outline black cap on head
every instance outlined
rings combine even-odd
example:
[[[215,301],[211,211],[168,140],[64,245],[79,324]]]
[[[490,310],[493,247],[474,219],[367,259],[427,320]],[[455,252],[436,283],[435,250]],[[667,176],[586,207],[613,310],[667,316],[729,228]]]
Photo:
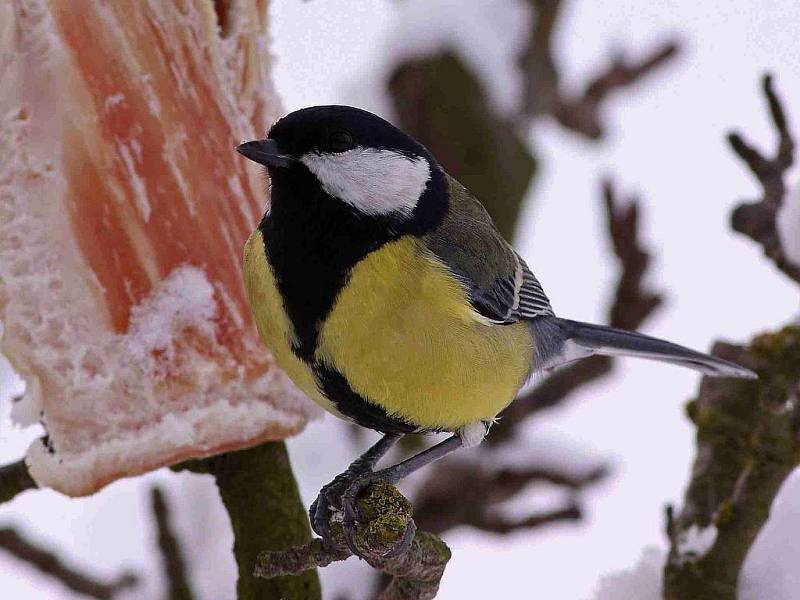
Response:
[[[283,153],[296,157],[312,152],[323,153],[340,153],[357,147],[389,149],[410,156],[423,156],[435,165],[433,158],[424,146],[384,119],[367,111],[352,107],[336,105],[328,105],[301,109],[288,114],[275,123],[270,130],[268,138],[275,141]]]

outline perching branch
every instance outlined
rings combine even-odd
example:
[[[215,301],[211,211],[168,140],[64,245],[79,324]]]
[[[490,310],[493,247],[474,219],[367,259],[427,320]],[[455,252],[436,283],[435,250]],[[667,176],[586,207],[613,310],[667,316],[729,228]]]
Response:
[[[137,585],[139,580],[138,576],[129,571],[124,571],[112,582],[103,582],[89,575],[82,573],[64,564],[58,554],[51,550],[42,548],[27,540],[16,530],[9,528],[1,528],[0,533],[0,547],[13,556],[36,568],[42,573],[55,579],[74,592],[101,600],[109,600],[121,592]]]
[[[158,531],[158,542],[165,578],[168,583],[168,591],[166,597],[172,600],[192,600],[194,596],[186,571],[186,565],[180,545],[170,523],[170,509],[160,488],[154,486],[151,490],[151,506],[155,519]]]
[[[365,560],[374,568],[392,577],[390,583],[378,596],[378,600],[428,600],[435,597],[440,581],[451,555],[446,545],[434,535],[414,529],[411,511],[411,505],[393,486],[383,483],[377,483],[368,488],[359,502],[359,511],[366,521],[360,525],[354,541],[358,555]],[[332,562],[343,560],[352,555],[350,551],[341,549],[345,547],[341,525],[332,529],[334,544],[327,544],[319,537],[304,545],[286,550],[261,553],[254,574],[259,577],[270,578],[298,573],[311,568],[326,566]],[[410,526],[415,532],[413,541],[408,549],[397,556],[393,556],[395,548],[402,542]]]
[[[768,103],[771,117],[778,135],[778,147],[773,158],[767,158],[747,141],[737,132],[729,133],[728,140],[733,150],[745,163],[758,180],[763,190],[763,196],[759,201],[741,204],[734,211],[731,218],[731,224],[734,230],[746,235],[761,245],[767,257],[771,259],[780,270],[796,282],[800,283],[800,265],[791,263],[782,247],[776,225],[777,214],[783,202],[786,191],[784,176],[793,163],[795,144],[789,129],[783,107],[773,88],[771,75],[767,74],[762,79],[763,90]]]
[[[38,487],[36,483],[30,475],[24,460],[20,460],[0,467],[0,504],[10,501],[17,495],[29,489],[34,489]]]

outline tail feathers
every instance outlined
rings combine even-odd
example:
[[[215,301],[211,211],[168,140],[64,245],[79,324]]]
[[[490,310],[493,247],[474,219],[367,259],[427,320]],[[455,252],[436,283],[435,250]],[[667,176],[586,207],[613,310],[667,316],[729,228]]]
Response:
[[[666,362],[693,369],[714,377],[725,377],[751,379],[758,378],[755,373],[734,363],[710,356],[670,342],[633,332],[603,326],[557,318],[549,318],[557,323],[550,323],[547,328],[551,335],[557,329],[563,342],[560,352],[550,354],[549,366],[565,363],[593,354],[616,356],[630,356]]]

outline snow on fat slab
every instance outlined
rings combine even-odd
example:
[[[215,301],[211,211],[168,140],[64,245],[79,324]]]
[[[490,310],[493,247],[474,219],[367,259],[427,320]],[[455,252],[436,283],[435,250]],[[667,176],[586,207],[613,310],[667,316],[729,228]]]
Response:
[[[174,354],[173,339],[183,331],[191,328],[203,337],[214,339],[214,324],[213,320],[217,313],[217,306],[214,296],[214,289],[202,269],[189,265],[185,265],[172,270],[168,276],[156,285],[150,296],[138,305],[132,307],[129,331],[125,338],[125,348],[132,358],[139,361],[151,360],[154,352],[164,353],[168,361]]]

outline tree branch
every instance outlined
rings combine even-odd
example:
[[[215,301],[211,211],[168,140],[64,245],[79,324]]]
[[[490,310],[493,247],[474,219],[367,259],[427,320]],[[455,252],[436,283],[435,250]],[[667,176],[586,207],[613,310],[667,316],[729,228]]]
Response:
[[[788,327],[778,332],[758,336],[747,349],[721,344],[715,345],[714,354],[751,367],[759,374],[759,381],[703,378],[698,398],[688,403],[687,412],[697,427],[697,456],[680,515],[668,514],[667,531],[671,547],[665,571],[664,600],[735,600],[738,577],[747,553],[767,519],[774,498],[784,480],[800,463],[800,400],[800,327]]]
[[[187,470],[197,473],[208,473],[214,475],[221,497],[230,518],[234,536],[234,553],[238,567],[237,600],[317,600],[322,596],[316,571],[307,571],[297,575],[267,579],[254,577],[253,571],[259,553],[265,551],[282,551],[287,548],[304,545],[312,538],[306,510],[301,501],[284,442],[269,442],[253,448],[224,454],[206,459],[191,461],[175,466],[172,470]]]
[[[101,600],[109,600],[122,591],[134,587],[138,584],[139,577],[130,571],[125,571],[117,577],[115,581],[108,583],[96,579],[65,565],[59,556],[54,551],[42,548],[27,540],[18,532],[11,528],[1,528],[0,533],[0,547],[13,556],[31,565],[44,574],[57,580],[72,591]]]
[[[731,223],[734,230],[748,236],[761,245],[766,256],[771,259],[780,270],[796,282],[800,283],[800,265],[794,264],[788,259],[782,247],[776,225],[778,211],[783,203],[786,190],[784,175],[793,163],[795,144],[788,127],[786,116],[781,103],[773,88],[771,75],[767,74],[762,79],[763,91],[767,100],[772,120],[778,135],[778,147],[773,158],[766,158],[737,132],[729,133],[728,140],[733,150],[745,163],[758,180],[763,190],[763,196],[759,201],[741,204],[732,212]]]
[[[558,470],[533,466],[523,469],[492,469],[480,463],[451,460],[446,468],[438,469],[427,478],[419,490],[415,499],[415,521],[422,530],[440,534],[463,523],[487,531],[506,534],[516,528],[531,528],[560,519],[578,520],[581,516],[580,509],[574,501],[564,508],[544,515],[536,515],[516,523],[502,518],[497,513],[496,506],[511,499],[529,486],[538,482],[547,482],[575,492],[602,479],[609,473],[606,467],[599,466],[579,475],[565,473]]]
[[[365,560],[374,568],[392,577],[390,583],[378,596],[378,600],[428,600],[435,597],[440,581],[451,555],[446,545],[435,535],[416,530],[412,519],[410,503],[393,486],[383,483],[378,483],[369,487],[359,502],[359,511],[366,520],[360,525],[354,541],[359,556]],[[302,546],[282,551],[263,553],[259,556],[255,571],[256,576],[268,578],[298,573],[310,568],[326,566],[332,562],[343,560],[352,555],[345,545],[341,524],[332,528],[333,544],[328,544],[319,537]],[[394,556],[396,546],[402,542],[408,531],[414,531],[414,538],[408,549],[400,555]]]
[[[739,573],[749,550],[767,519],[774,499],[784,480],[800,463],[800,327],[795,326],[756,337],[747,349],[720,343],[715,344],[714,353],[754,369],[760,378],[756,381],[704,378],[698,397],[687,405],[687,412],[697,428],[697,455],[681,512],[676,516],[671,508],[667,513],[667,532],[671,547],[664,573],[664,600],[735,600]],[[786,191],[783,176],[793,161],[794,143],[789,133],[783,109],[772,87],[771,76],[763,77],[763,88],[779,138],[778,150],[773,158],[766,158],[739,135],[731,134],[728,139],[734,151],[757,177],[763,189],[763,197],[759,202],[739,205],[732,214],[732,227],[762,244],[766,255],[789,277],[800,283],[800,269],[786,260],[776,228],[776,217]]]
[[[194,595],[186,573],[186,567],[182,551],[177,538],[173,532],[170,522],[170,512],[169,507],[160,488],[154,486],[151,490],[151,507],[156,521],[158,532],[158,544],[162,560],[162,565],[165,578],[168,583],[168,590],[166,597],[172,600],[192,600]]]
[[[36,483],[30,475],[23,459],[0,467],[0,504],[10,501],[19,494],[29,489],[34,489],[38,487]]]
[[[541,114],[551,114],[564,127],[595,141],[605,135],[600,114],[603,105],[613,92],[632,85],[676,56],[680,48],[677,40],[666,40],[639,60],[630,60],[620,56],[613,58],[610,65],[591,78],[586,84],[582,93],[574,97],[568,97],[561,88],[559,73],[552,50],[553,35],[562,5],[561,0],[528,0],[535,13],[529,42],[519,59],[519,63],[525,77],[525,113],[529,118]]]

